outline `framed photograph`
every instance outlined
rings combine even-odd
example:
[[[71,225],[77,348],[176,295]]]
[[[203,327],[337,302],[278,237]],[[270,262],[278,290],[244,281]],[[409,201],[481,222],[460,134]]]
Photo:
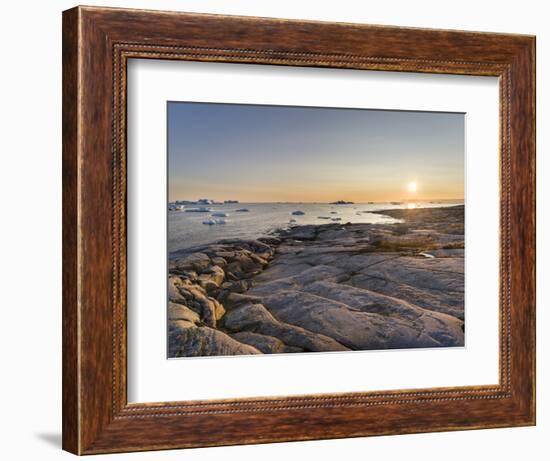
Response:
[[[63,12],[63,448],[75,454],[86,454],[533,425],[535,421],[535,38],[531,36],[88,7],[79,7]]]

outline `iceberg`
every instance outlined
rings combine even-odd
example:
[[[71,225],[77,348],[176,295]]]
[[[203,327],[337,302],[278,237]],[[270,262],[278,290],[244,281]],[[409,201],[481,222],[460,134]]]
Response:
[[[203,221],[203,224],[208,225],[219,225],[226,224],[226,221],[222,219],[211,219]]]
[[[249,210],[245,208],[241,208],[241,209],[234,210],[237,212],[249,212]]]
[[[337,200],[339,201],[331,202],[330,203],[330,204],[335,205],[340,205],[355,204],[353,203],[355,202],[351,201]]]
[[[203,213],[210,212],[210,208],[204,207],[198,207],[200,208],[196,208],[186,209],[185,212],[199,212]]]
[[[290,214],[295,215],[305,215],[305,212],[304,212],[300,210],[296,210],[298,211],[294,211]]]

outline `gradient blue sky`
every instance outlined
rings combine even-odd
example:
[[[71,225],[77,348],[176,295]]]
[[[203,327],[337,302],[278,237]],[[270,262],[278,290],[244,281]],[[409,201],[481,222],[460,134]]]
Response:
[[[358,202],[404,200],[462,199],[464,192],[464,114],[375,110],[174,102],[168,102],[168,154],[169,200],[208,198],[218,200],[236,199],[242,202],[327,202],[341,199]],[[406,186],[413,181],[417,183],[417,192],[410,192]]]

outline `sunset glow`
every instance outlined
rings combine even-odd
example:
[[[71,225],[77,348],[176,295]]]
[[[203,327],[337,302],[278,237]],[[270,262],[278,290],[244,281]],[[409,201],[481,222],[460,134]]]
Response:
[[[464,114],[453,113],[324,108],[206,103],[169,102],[168,107],[168,174],[168,200],[194,200],[205,197],[216,200],[234,199],[250,203],[280,202],[325,203],[337,200],[346,200],[358,203],[414,200],[419,201],[464,199]]]

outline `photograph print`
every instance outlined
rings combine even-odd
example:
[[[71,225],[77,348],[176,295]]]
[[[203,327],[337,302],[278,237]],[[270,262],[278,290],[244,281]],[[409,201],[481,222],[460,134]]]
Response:
[[[459,113],[187,102],[167,102],[168,167],[168,269],[167,342],[169,358],[323,352],[338,352],[464,346],[464,200],[465,114]]]

